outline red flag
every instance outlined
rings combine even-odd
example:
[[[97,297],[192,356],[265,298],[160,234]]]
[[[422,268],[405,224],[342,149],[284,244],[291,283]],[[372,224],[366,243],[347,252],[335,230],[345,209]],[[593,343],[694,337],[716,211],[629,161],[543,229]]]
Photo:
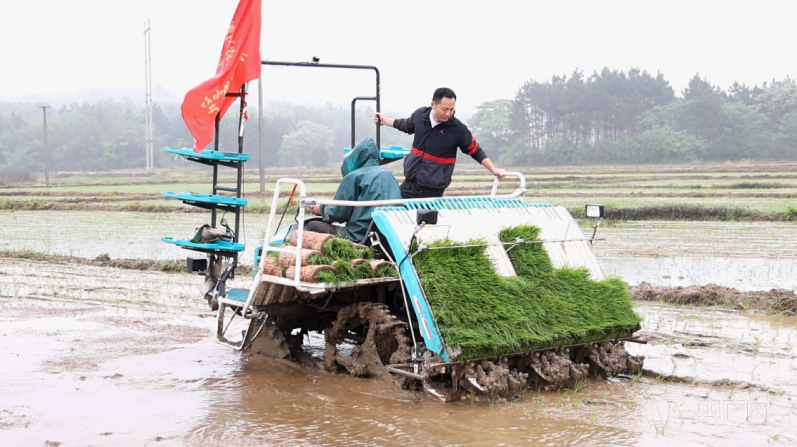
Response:
[[[218,113],[221,118],[230,106],[238,98],[225,96],[227,92],[239,92],[243,84],[260,76],[261,66],[260,52],[261,16],[261,0],[240,0],[228,30],[219,60],[216,75],[190,90],[186,95],[182,104],[182,114],[185,122],[194,138],[194,151],[199,152],[214,139],[215,118]]]

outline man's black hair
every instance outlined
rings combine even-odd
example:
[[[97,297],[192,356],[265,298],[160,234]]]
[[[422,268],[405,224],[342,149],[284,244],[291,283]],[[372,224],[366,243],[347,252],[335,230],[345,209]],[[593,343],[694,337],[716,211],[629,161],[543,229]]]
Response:
[[[447,98],[456,100],[456,95],[453,90],[449,88],[443,87],[436,89],[433,95],[433,103],[440,103],[443,98]]]

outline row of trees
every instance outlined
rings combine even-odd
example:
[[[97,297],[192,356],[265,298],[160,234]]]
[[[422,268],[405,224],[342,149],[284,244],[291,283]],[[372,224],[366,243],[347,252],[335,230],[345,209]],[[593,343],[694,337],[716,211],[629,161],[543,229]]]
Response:
[[[55,171],[92,171],[137,168],[145,166],[144,135],[144,110],[128,101],[101,100],[93,104],[74,104],[56,109],[48,109],[48,136],[51,169]],[[269,105],[264,111],[264,166],[325,166],[342,158],[342,148],[351,146],[351,110],[329,105],[322,107],[309,107],[278,103]],[[43,124],[41,104],[0,103],[0,166],[39,171],[43,170]],[[193,166],[159,149],[166,146],[191,148],[193,140],[182,119],[179,104],[155,104],[153,111],[155,167]],[[239,116],[236,103],[220,122],[219,150],[238,152],[237,132]],[[257,109],[248,112],[250,118],[245,125],[244,151],[252,155],[252,163],[258,164],[259,146]],[[366,137],[375,138],[375,126],[372,121],[373,109],[363,109],[356,112],[356,141]],[[411,139],[405,135],[392,132],[382,132],[382,146],[411,144]]]
[[[622,71],[605,69],[588,77],[578,71],[546,81],[529,80],[519,89],[514,99],[484,102],[467,123],[490,157],[504,165],[535,165],[641,163],[672,163],[707,160],[797,159],[797,84],[789,78],[753,87],[735,84],[725,91],[696,75],[678,97],[661,74],[654,76],[639,70]],[[82,103],[48,110],[50,159],[52,170],[108,170],[144,167],[144,110],[130,101],[102,100],[92,104]],[[349,108],[332,106],[312,107],[275,103],[265,108],[265,166],[322,166],[341,160],[342,148],[351,146],[351,116]],[[43,141],[41,104],[0,103],[0,166],[41,171]],[[193,139],[182,121],[179,104],[163,103],[154,106],[155,146],[191,147]],[[235,104],[221,121],[219,150],[237,151],[238,115]],[[259,154],[256,110],[250,107],[244,149],[257,164]],[[376,136],[372,109],[368,108],[356,112],[356,140]],[[393,130],[382,131],[382,146],[410,146],[412,137]],[[190,166],[158,149],[155,156],[156,167]],[[391,116],[404,116],[408,113],[387,113]]]
[[[576,70],[570,77],[556,75],[549,81],[528,81],[518,91],[514,100],[498,100],[482,104],[468,123],[484,148],[491,148],[491,157],[500,159],[503,164],[530,164],[541,165],[609,163],[674,163],[705,160],[782,159],[797,159],[797,84],[790,78],[750,88],[736,83],[725,92],[696,74],[678,97],[662,75],[653,76],[636,68],[627,72],[605,69],[588,77]]]

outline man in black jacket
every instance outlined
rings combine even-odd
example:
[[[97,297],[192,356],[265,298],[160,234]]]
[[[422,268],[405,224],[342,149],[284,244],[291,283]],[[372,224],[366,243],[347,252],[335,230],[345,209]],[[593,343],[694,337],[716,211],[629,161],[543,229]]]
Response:
[[[423,107],[416,110],[408,119],[389,119],[377,112],[373,120],[381,125],[387,125],[409,134],[414,134],[413,146],[411,152],[404,161],[404,171],[405,179],[400,187],[403,199],[441,197],[450,183],[456,160],[457,148],[481,164],[499,179],[504,179],[504,171],[495,167],[478,144],[465,124],[454,117],[456,98],[455,92],[448,88],[438,88],[434,93],[431,107]]]

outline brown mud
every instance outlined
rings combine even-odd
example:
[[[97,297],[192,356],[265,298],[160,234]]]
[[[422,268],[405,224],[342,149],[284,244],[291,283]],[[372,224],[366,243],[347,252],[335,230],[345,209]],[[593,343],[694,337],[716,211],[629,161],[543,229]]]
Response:
[[[325,331],[325,347],[324,368],[331,373],[344,371],[355,377],[370,377],[386,379],[392,379],[391,375],[384,367],[385,365],[406,363],[411,360],[411,343],[405,332],[405,325],[397,320],[395,316],[389,314],[386,306],[372,303],[357,303],[349,306],[339,311],[337,319],[329,330]],[[347,353],[343,353],[339,348],[346,338],[350,338],[352,331],[363,327],[367,328],[361,344],[357,345]]]
[[[784,289],[773,289],[766,291],[754,291],[742,292],[736,289],[712,284],[701,286],[675,287],[653,286],[645,281],[640,284],[629,288],[634,300],[660,302],[679,305],[716,306],[738,310],[749,310],[772,314],[781,314],[794,317],[797,312],[797,296],[793,291]]]
[[[0,258],[23,259],[50,263],[108,267],[130,270],[145,270],[158,271],[172,273],[186,273],[186,265],[184,261],[144,259],[112,259],[106,255],[101,255],[93,259],[70,256],[44,254],[33,251],[24,250],[0,250]],[[245,275],[251,275],[253,267],[245,264],[239,264],[236,272]]]
[[[94,259],[90,259],[71,256],[55,255],[45,254],[27,250],[0,250],[0,258],[23,259],[51,263],[88,266],[109,267],[130,270],[148,270],[175,273],[186,273],[186,265],[184,261],[141,259],[112,259],[106,255],[101,255]],[[240,265],[237,272],[246,275],[251,274],[252,266]]]
[[[702,173],[723,172],[706,170],[699,173],[691,174],[687,172],[634,171],[616,172],[591,172],[575,175],[570,171],[565,175],[558,175],[531,170],[519,170],[535,182],[570,182],[607,183],[645,181],[719,180],[754,180],[797,179],[797,174],[771,174],[763,173],[759,170],[750,170],[754,174],[746,175],[706,175]],[[196,178],[184,178],[153,179],[153,181],[142,181],[138,184],[152,184],[166,181],[170,184],[188,184],[200,182],[202,178],[198,174]],[[337,176],[309,175],[303,181],[308,184],[321,183],[338,183],[342,178]],[[98,182],[64,183],[56,186],[118,186],[129,185],[131,182],[120,182],[106,181]],[[484,175],[483,171],[458,171],[453,175]],[[248,176],[245,180],[249,183],[259,183],[259,176]],[[266,183],[274,183],[281,177],[266,177]],[[400,182],[403,177],[400,170],[392,172]],[[475,181],[492,183],[490,176]],[[220,176],[220,180],[228,180],[236,178],[231,176]],[[632,177],[641,174],[649,174],[645,177]],[[735,173],[741,171],[725,171],[729,173]],[[98,177],[114,177],[111,175]],[[290,175],[296,175],[294,170]]]
[[[702,173],[706,172],[715,173],[734,173],[749,172],[758,173],[764,170],[782,172],[797,172],[797,163],[788,162],[760,163],[752,163],[748,164],[736,163],[709,164],[705,163],[670,165],[663,164],[659,165],[618,165],[564,166],[535,167],[531,169],[520,167],[515,170],[530,174],[570,174],[575,173],[612,174],[627,174],[652,173],[663,174]],[[467,168],[461,170],[479,172],[481,168]]]
[[[786,162],[784,163],[729,164],[661,165],[639,165],[536,167],[532,168],[516,167],[512,169],[525,173],[533,181],[541,184],[555,182],[575,182],[589,184],[642,182],[651,181],[716,180],[764,181],[768,180],[797,178],[788,172],[797,172],[797,164]],[[125,172],[95,172],[91,173],[63,172],[52,175],[52,179],[68,179],[75,177],[90,179],[117,178],[121,181],[91,181],[73,182],[69,181],[55,182],[57,186],[128,186],[132,183],[122,179],[134,179],[135,184],[154,184],[166,182],[170,184],[187,184],[202,181],[202,173],[197,171],[182,171],[175,175],[173,171],[165,175],[161,173]],[[337,175],[330,175],[330,169],[305,169],[306,183],[336,183],[341,180]],[[281,177],[295,175],[295,168],[273,169],[266,170],[267,182],[272,183]],[[458,165],[454,175],[484,175],[484,170],[465,165]],[[45,189],[44,185],[29,186],[31,185],[0,185],[0,189],[24,187],[28,188]],[[250,174],[245,180],[252,183],[257,183],[258,177]],[[739,174],[749,173],[749,175],[705,175],[718,173]],[[401,181],[400,167],[392,170]],[[485,178],[482,182],[491,183],[491,179]],[[644,173],[646,177],[634,177]],[[44,191],[40,194],[48,194]]]
[[[793,291],[785,289],[773,289],[762,291],[740,291],[734,288],[711,284],[700,286],[695,285],[682,287],[655,286],[643,281],[638,285],[629,287],[630,292],[635,300],[661,302],[680,305],[718,306],[740,310],[749,310],[773,314],[783,314],[793,316],[797,313],[797,296]],[[142,259],[112,259],[106,255],[101,255],[93,259],[59,255],[50,255],[28,250],[0,250],[0,258],[19,259],[59,264],[107,267],[130,270],[147,270],[174,273],[186,273],[186,266],[183,261]],[[251,276],[252,266],[240,264],[237,270],[238,275]],[[289,266],[294,262],[289,260]]]
[[[793,211],[767,213],[745,208],[720,206],[716,207],[682,204],[672,205],[636,206],[621,208],[606,208],[606,221],[625,220],[643,221],[652,220],[736,221],[758,222],[794,221],[797,217]],[[206,214],[206,210],[197,207],[165,205],[139,202],[125,203],[120,205],[94,204],[84,201],[75,201],[71,199],[42,201],[10,200],[0,201],[0,209],[18,211],[83,211],[106,212],[110,211],[123,212],[202,214]],[[453,187],[446,196],[458,196],[473,195],[473,188],[459,188]],[[271,211],[268,205],[249,207],[248,214],[267,214]],[[582,217],[583,209],[579,207],[568,210],[575,218]],[[334,193],[318,193],[313,196],[320,197],[330,196]],[[580,194],[561,194],[562,197],[578,197]],[[297,207],[288,208],[289,214],[295,214]],[[498,193],[510,193],[512,189],[501,189]],[[607,197],[606,193],[600,197]]]
[[[184,206],[172,206],[139,202],[127,203],[119,205],[97,204],[93,204],[88,201],[80,201],[74,202],[70,201],[62,202],[58,200],[49,200],[45,201],[33,200],[5,200],[0,203],[0,208],[4,210],[25,211],[114,211],[123,212],[184,213],[207,213],[207,211],[199,208]]]
[[[595,179],[588,177],[569,176],[557,178],[531,178],[527,186],[532,191],[542,189],[565,189],[573,191],[545,193],[547,196],[566,197],[574,195],[580,197],[605,196],[610,193],[612,197],[686,197],[698,198],[729,197],[788,198],[794,197],[794,193],[764,192],[739,192],[733,193],[725,190],[732,189],[757,190],[780,189],[797,189],[797,184],[766,182],[743,182],[717,186],[694,184],[651,185],[642,183],[651,179],[636,179],[637,183],[630,186],[626,183],[634,183],[623,178]],[[86,197],[94,200],[111,202],[120,201],[161,200],[164,195],[157,193],[129,193],[114,191],[105,192],[99,191],[88,192],[80,191],[48,191],[11,191],[3,192],[4,197],[56,197],[61,198],[68,194],[71,198],[52,200],[53,202],[76,203],[84,201],[76,197]],[[466,180],[470,186],[450,186],[447,191],[452,192],[473,191],[473,184],[486,189],[494,182],[491,178]],[[649,193],[637,192],[612,192],[612,190],[627,191],[630,187],[635,190],[658,189],[678,190],[682,189],[698,191]],[[274,194],[270,189],[263,192],[255,191],[247,191],[246,196],[251,198],[255,197],[270,198]],[[336,184],[340,182],[339,178],[321,180],[309,179],[304,183],[327,183]],[[500,186],[500,190],[512,190],[513,181],[511,178]],[[599,187],[603,192],[595,193],[579,191],[579,189],[594,189]],[[313,192],[312,196],[331,196],[333,192]],[[711,191],[716,188],[722,191]],[[714,179],[710,177],[702,180]]]
[[[623,165],[558,166],[535,166],[532,171],[548,173],[582,171],[592,171],[604,173],[647,172],[670,173],[707,172],[759,172],[763,168],[785,172],[797,172],[797,163],[790,161],[776,161],[772,162],[758,161],[758,162],[718,163],[708,163],[704,162],[689,164]],[[55,178],[124,176],[129,177],[153,177],[158,173],[147,172],[141,171],[109,172],[82,172],[62,171],[50,175]],[[297,168],[284,168],[272,167],[265,170],[267,176],[294,175]],[[473,165],[457,165],[458,171],[467,171],[482,172],[483,168]],[[330,171],[325,168],[307,168],[303,170],[308,174],[324,174]],[[530,168],[519,167],[519,170],[532,172]]]
[[[114,191],[106,192],[87,192],[71,191],[67,193],[60,191],[11,191],[2,193],[4,197],[26,197],[30,196],[41,197],[62,197],[67,194],[71,197],[88,197],[95,200],[108,201],[135,200],[154,200],[163,198],[162,194],[123,193]],[[62,200],[85,201],[76,198]]]

